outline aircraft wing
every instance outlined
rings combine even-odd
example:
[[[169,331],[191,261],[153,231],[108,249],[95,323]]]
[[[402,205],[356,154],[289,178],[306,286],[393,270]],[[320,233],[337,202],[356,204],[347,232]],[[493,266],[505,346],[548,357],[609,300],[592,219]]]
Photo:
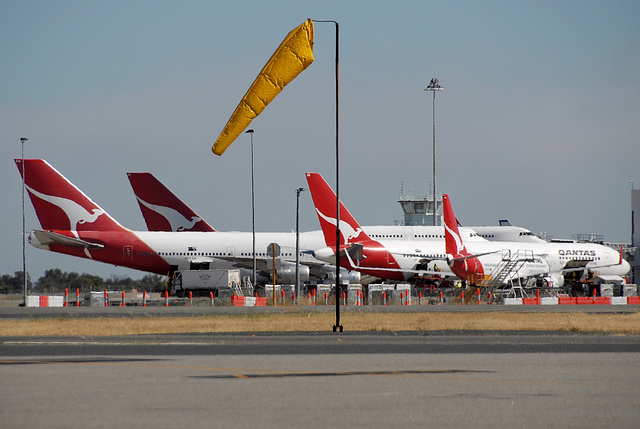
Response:
[[[39,230],[35,230],[31,232],[42,245],[48,245],[55,244],[70,247],[76,247],[94,249],[103,248],[104,245],[96,243],[91,243],[78,238],[69,237],[67,236],[50,231]]]

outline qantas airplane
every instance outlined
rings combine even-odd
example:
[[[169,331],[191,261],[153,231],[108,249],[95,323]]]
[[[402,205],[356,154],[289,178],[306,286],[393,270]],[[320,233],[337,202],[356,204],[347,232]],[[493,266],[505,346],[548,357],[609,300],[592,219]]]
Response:
[[[151,231],[202,231],[215,232],[214,228],[149,172],[143,173],[127,173],[131,185],[148,228]],[[390,239],[395,240],[438,240],[444,243],[444,228],[440,226],[408,226],[389,225],[385,226],[363,226],[364,231],[372,238],[386,241]],[[532,242],[542,241],[526,229],[510,226],[461,228],[471,237],[486,236],[496,239]],[[433,270],[437,268],[437,262],[433,262],[429,259],[421,259],[422,263],[417,265],[418,269],[410,275],[421,273],[426,274],[429,269]],[[326,267],[320,274],[322,279],[332,280],[335,276],[333,268]],[[346,270],[341,276],[343,280],[358,281],[353,275],[358,271],[352,271],[350,275]],[[322,230],[306,233],[310,236],[317,234],[316,240],[322,241]],[[371,276],[359,279],[366,283],[374,281],[378,279]],[[440,265],[449,271],[442,258]],[[316,267],[311,272],[316,272],[320,269]],[[444,248],[442,244],[438,249],[442,253],[440,248]]]
[[[548,276],[547,281],[551,286],[561,287],[564,283],[563,274],[568,272],[588,270],[598,275],[602,274],[624,276],[630,271],[630,264],[622,258],[620,253],[609,247],[591,243],[550,243],[544,242],[540,245],[532,244],[527,249],[534,261],[543,260],[548,264],[548,270],[543,275]],[[511,252],[518,251],[507,243],[494,242],[478,243],[469,243],[468,250],[458,226],[449,196],[445,194],[443,198],[443,209],[445,225],[445,239],[448,264],[456,275],[465,281],[475,276],[482,276],[489,273],[505,259],[504,250]],[[525,258],[528,255],[519,255]],[[498,247],[503,249],[498,252]]]
[[[515,276],[525,278],[534,276],[543,277],[550,284],[557,287],[564,285],[563,274],[570,265],[574,270],[577,265],[602,274],[626,275],[630,267],[617,251],[605,246],[587,243],[507,242],[492,242],[481,238],[473,231],[463,231],[457,224],[447,195],[445,201],[445,243],[428,240],[375,240],[369,237],[340,201],[340,222],[341,242],[336,244],[335,194],[319,173],[306,173],[307,179],[327,247],[315,251],[316,258],[335,264],[336,250],[339,245],[341,262],[345,267],[383,278],[400,281],[407,280],[428,263],[445,261],[446,267],[451,267],[454,274],[465,280],[474,275],[492,274],[492,269],[508,258],[519,256],[520,265],[500,281],[507,282]],[[461,244],[463,235],[471,253]],[[459,247],[451,247],[454,243]]]
[[[192,231],[215,232],[214,228],[178,197],[152,174],[147,172],[141,173],[126,173],[149,231]],[[444,240],[444,228],[440,226],[417,226],[380,225],[376,226],[362,226],[371,238],[377,239],[436,240]],[[469,230],[463,227],[463,231],[494,241],[541,242],[543,241],[524,228],[507,225],[505,226],[474,226]],[[316,234],[322,238],[322,232],[318,230],[307,234]]]
[[[243,276],[250,275],[252,266],[252,234],[235,232],[186,232],[132,231],[119,223],[48,163],[41,159],[15,159],[17,166],[21,174],[25,173],[25,184],[42,229],[32,231],[29,236],[29,243],[38,248],[115,265],[163,275],[179,270],[240,268]],[[278,283],[295,283],[295,247],[295,233],[257,233],[256,238],[259,282],[269,282],[272,270],[271,265],[272,258],[267,255],[267,247],[272,243],[279,243],[282,253],[276,264],[276,274]],[[320,233],[300,233],[300,281],[308,280],[311,268],[319,278],[330,272],[325,263],[312,258],[312,251],[325,245]],[[348,273],[352,282],[359,281],[359,272]]]

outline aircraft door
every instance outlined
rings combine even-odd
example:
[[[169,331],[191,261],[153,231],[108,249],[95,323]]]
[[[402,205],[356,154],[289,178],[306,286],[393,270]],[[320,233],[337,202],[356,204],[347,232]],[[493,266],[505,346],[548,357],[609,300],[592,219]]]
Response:
[[[231,246],[227,247],[227,252],[226,250],[227,256],[234,257],[235,257],[235,247]]]
[[[123,261],[125,262],[129,262],[133,261],[133,246],[131,245],[124,245],[123,248]]]

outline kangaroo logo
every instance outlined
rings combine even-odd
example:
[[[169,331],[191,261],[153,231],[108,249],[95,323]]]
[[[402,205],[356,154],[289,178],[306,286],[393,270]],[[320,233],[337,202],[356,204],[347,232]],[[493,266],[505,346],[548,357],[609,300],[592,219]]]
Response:
[[[190,220],[185,217],[178,211],[170,207],[155,205],[149,203],[136,196],[136,197],[141,204],[165,218],[170,225],[172,232],[189,230],[197,223],[203,219],[193,215]]]
[[[30,193],[35,195],[39,198],[52,204],[60,208],[66,215],[69,221],[71,231],[72,230],[77,230],[78,224],[91,223],[96,221],[99,217],[105,213],[101,208],[94,208],[89,212],[79,204],[72,200],[60,197],[43,194],[35,190],[28,186],[26,186]]]
[[[465,250],[462,241],[461,237],[452,230],[447,226],[446,222],[445,221],[444,226],[447,232],[454,240],[456,248],[455,251],[456,254],[459,254],[460,252]]]
[[[350,240],[358,237],[363,230],[359,226],[356,230],[347,222],[341,219],[340,222],[340,232],[342,236],[346,243],[350,243]],[[325,216],[319,209],[315,209],[320,217],[329,223],[335,226],[337,225],[336,219],[331,217]]]

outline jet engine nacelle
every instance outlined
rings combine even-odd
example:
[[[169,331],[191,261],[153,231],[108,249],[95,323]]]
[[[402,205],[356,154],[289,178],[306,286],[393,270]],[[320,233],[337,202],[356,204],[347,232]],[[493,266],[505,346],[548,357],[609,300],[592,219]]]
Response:
[[[342,284],[348,282],[351,284],[359,284],[361,280],[361,273],[355,270],[349,271],[341,267],[340,274],[340,279]],[[325,279],[331,282],[335,282],[335,267],[326,267],[326,272]]]
[[[282,284],[296,284],[296,273],[295,264],[287,264],[276,268],[277,283]],[[299,265],[299,274],[300,282],[304,282],[309,281],[309,267],[304,265]]]
[[[549,287],[554,288],[558,288],[564,286],[564,277],[562,274],[556,273],[551,273],[548,275],[543,277],[543,282],[545,282],[548,286]]]
[[[449,267],[453,267],[454,263],[455,263],[454,259],[454,255],[450,254],[447,254],[446,257],[447,263]]]

